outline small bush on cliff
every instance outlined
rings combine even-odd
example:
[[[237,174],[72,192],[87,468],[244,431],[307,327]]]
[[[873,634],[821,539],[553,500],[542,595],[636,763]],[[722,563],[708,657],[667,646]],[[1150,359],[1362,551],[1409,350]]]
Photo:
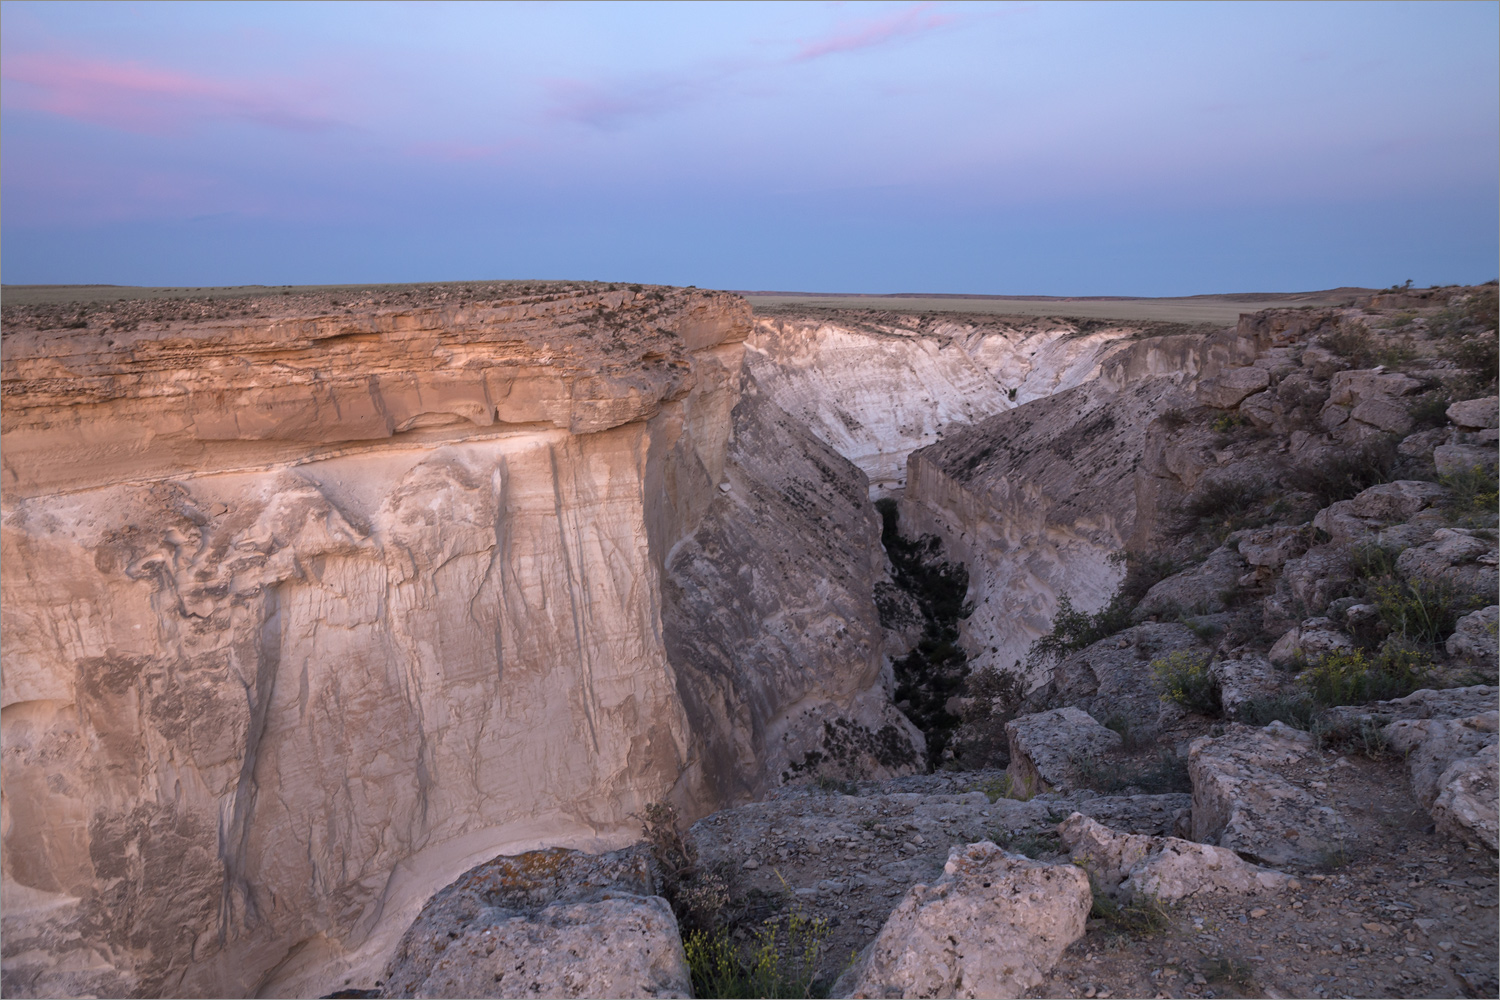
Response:
[[[1388,644],[1387,649],[1371,658],[1362,650],[1337,650],[1325,655],[1302,676],[1302,681],[1314,703],[1321,706],[1360,705],[1375,701],[1404,697],[1421,687],[1428,677],[1430,661],[1418,652],[1395,644]]]
[[[662,896],[667,900],[684,930],[708,931],[721,926],[731,899],[730,873],[722,869],[707,869],[700,865],[695,847],[679,831],[676,810],[667,803],[653,803],[647,806],[642,820],[643,830],[659,872]]]
[[[1353,497],[1369,487],[1391,481],[1398,456],[1394,439],[1382,437],[1334,455],[1320,455],[1316,461],[1290,469],[1284,480],[1287,488],[1313,495],[1319,508]]]
[[[817,990],[816,971],[829,930],[826,919],[806,917],[799,909],[783,919],[775,918],[763,922],[746,945],[739,945],[724,931],[692,931],[684,938],[684,950],[692,977],[695,997],[704,998],[806,998],[822,995],[827,991]]]
[[[1500,486],[1495,473],[1480,465],[1476,465],[1468,469],[1442,476],[1439,481],[1450,491],[1443,508],[1453,520],[1468,526],[1494,525],[1497,505],[1500,500]]]
[[[1151,668],[1162,692],[1162,697],[1188,710],[1205,716],[1216,717],[1222,712],[1220,684],[1211,671],[1207,654],[1179,650],[1171,653],[1165,658],[1153,661]]]

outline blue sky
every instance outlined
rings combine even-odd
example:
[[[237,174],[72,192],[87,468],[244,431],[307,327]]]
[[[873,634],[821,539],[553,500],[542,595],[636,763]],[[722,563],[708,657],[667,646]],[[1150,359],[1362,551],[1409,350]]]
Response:
[[[1112,4],[1027,3],[581,4],[82,4],[0,3],[0,273],[6,283],[263,284],[526,278],[625,280],[743,289],[1150,295],[1488,281],[1500,267],[1500,3]]]

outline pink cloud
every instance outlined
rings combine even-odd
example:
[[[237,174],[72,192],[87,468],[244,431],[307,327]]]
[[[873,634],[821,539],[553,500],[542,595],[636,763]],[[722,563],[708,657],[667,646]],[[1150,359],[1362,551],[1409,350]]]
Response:
[[[658,114],[687,104],[713,86],[720,74],[699,74],[676,78],[637,79],[606,84],[570,79],[551,80],[545,83],[550,99],[549,115],[554,118],[604,128],[615,127],[628,118]]]
[[[946,25],[955,19],[951,15],[928,12],[935,4],[928,2],[918,4],[882,18],[851,25],[823,38],[806,42],[792,58],[793,62],[807,61],[829,55],[875,47],[900,37],[914,35]]]
[[[9,108],[39,111],[137,133],[158,134],[176,131],[189,122],[210,119],[236,119],[287,130],[312,131],[330,128],[339,123],[310,109],[306,93],[288,96],[285,91],[300,89],[283,84],[226,82],[131,62],[114,62],[59,53],[25,52],[7,56],[0,71],[5,81],[4,103]]]

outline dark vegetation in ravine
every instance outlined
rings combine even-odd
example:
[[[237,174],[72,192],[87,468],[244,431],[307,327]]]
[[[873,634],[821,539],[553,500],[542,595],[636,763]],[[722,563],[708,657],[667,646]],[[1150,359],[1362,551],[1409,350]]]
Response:
[[[896,686],[894,697],[897,707],[922,731],[927,740],[929,768],[939,766],[962,719],[948,709],[951,699],[963,694],[969,671],[966,654],[958,644],[960,623],[973,609],[964,602],[969,580],[965,565],[945,560],[941,539],[929,535],[910,540],[901,534],[896,500],[887,497],[875,503],[882,518],[882,542],[889,558],[894,584],[914,601],[922,617],[922,634],[913,650],[893,664]]]

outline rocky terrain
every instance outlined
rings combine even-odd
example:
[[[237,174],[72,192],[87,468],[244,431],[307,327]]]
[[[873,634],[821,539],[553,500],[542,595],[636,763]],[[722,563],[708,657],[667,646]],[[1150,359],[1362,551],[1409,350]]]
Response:
[[[1336,308],[1259,312],[1226,329],[819,310],[752,312],[733,295],[635,286],[490,284],[6,307],[4,314],[4,989],[9,995],[290,995],[339,990],[380,996],[998,995],[1492,995],[1496,987],[1495,288],[1396,290]]]

